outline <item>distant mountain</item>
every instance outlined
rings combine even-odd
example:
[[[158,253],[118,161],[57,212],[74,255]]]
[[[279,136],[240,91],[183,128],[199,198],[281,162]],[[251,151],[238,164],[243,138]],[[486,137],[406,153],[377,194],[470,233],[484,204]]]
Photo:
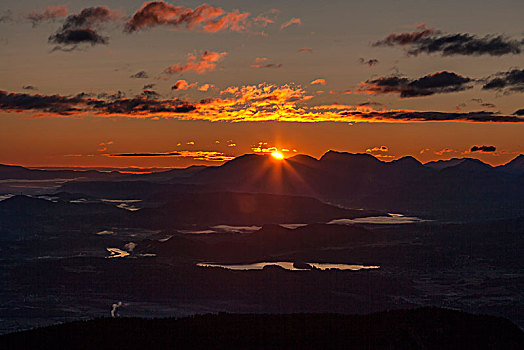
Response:
[[[0,346],[5,349],[34,349],[53,348],[86,349],[118,348],[127,349],[144,349],[152,346],[156,349],[318,349],[522,349],[524,345],[524,332],[507,319],[436,308],[420,308],[411,310],[397,310],[364,315],[318,314],[212,314],[179,318],[150,319],[128,318],[108,318],[68,323],[0,336]]]
[[[519,175],[523,175],[524,173],[524,154],[521,154],[508,163],[504,165],[498,167],[496,167],[502,171],[513,174]]]
[[[392,162],[383,162],[368,154],[354,154],[343,152],[329,151],[318,160],[305,156],[297,156],[280,161],[267,156],[249,154],[239,157],[221,166],[203,170],[183,182],[212,185],[231,191],[274,193],[312,196],[330,202],[356,208],[370,208],[392,212],[404,212],[444,218],[471,218],[492,215],[496,217],[510,217],[524,211],[520,203],[524,193],[524,184],[521,178],[513,176],[478,160],[468,158],[427,165],[422,164],[412,157],[405,157]],[[519,169],[513,165],[508,169]],[[516,160],[514,164],[521,164]]]
[[[47,170],[29,169],[21,166],[5,165],[0,164],[0,180],[11,179],[37,180],[60,179],[68,179],[83,178],[92,179],[113,178],[121,176],[123,175],[117,171],[107,172],[101,172],[94,170]]]
[[[441,170],[446,168],[455,166],[460,164],[467,160],[474,160],[471,158],[452,158],[448,160],[429,161],[431,162],[429,162],[424,164],[424,166],[432,168],[437,170]]]
[[[145,175],[129,175],[67,171],[66,173],[31,170],[19,167],[3,167],[4,178],[19,176],[49,178],[60,176],[75,177],[88,174],[93,177],[64,183],[58,191],[87,195],[98,198],[125,199],[141,199],[156,206],[180,199],[182,194],[227,192],[260,193],[311,197],[346,207],[372,209],[389,212],[397,212],[446,219],[477,219],[486,217],[501,218],[524,214],[521,198],[524,198],[524,155],[517,157],[506,165],[494,167],[473,158],[453,159],[422,164],[414,158],[409,156],[390,162],[384,162],[368,154],[355,154],[344,152],[329,151],[319,159],[300,154],[280,161],[268,155],[245,154],[219,166],[207,167],[192,167]],[[227,219],[227,211],[220,212],[203,199],[198,199],[203,213],[218,213]],[[230,204],[214,202],[214,206],[227,208]],[[184,213],[184,207],[177,205],[177,212]],[[205,217],[196,219],[206,221]]]

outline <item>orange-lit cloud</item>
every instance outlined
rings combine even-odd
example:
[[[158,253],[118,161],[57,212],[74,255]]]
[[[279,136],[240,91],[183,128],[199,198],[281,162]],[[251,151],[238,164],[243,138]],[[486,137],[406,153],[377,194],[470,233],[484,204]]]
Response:
[[[453,149],[448,148],[444,148],[439,151],[434,152],[434,154],[439,155],[443,155],[449,153],[458,153],[458,151]]]
[[[370,106],[332,104],[310,105],[311,96],[298,85],[284,85],[260,84],[226,88],[220,92],[220,97],[205,99],[198,102],[185,101],[176,98],[172,99],[147,98],[143,96],[128,98],[123,96],[100,98],[95,98],[88,95],[66,96],[0,92],[0,110],[5,112],[26,113],[33,117],[58,116],[108,116],[154,118],[172,118],[182,120],[198,120],[236,122],[278,121],[285,122],[343,122],[347,123],[364,122],[415,122],[438,121],[487,122],[500,122],[517,123],[524,122],[524,118],[516,115],[505,115],[493,112],[444,112],[405,110],[375,110]]]
[[[221,152],[213,151],[197,151],[179,150],[181,151],[161,152],[152,152],[130,153],[125,153],[109,154],[106,156],[113,157],[167,157],[184,158],[188,158],[196,160],[209,161],[216,161],[220,162],[229,160],[234,159],[234,156],[228,156]]]
[[[382,146],[365,149],[367,153],[380,152],[388,152],[389,150],[390,149],[386,146],[382,145]]]
[[[302,49],[301,47],[298,51],[298,52],[303,53],[312,53],[313,51],[313,49],[312,48],[304,47]]]
[[[38,24],[43,21],[64,17],[66,16],[68,12],[67,8],[67,4],[65,5],[57,5],[55,6],[51,5],[47,7],[42,11],[38,11],[34,10],[28,14],[23,16],[32,22],[34,27]]]
[[[264,63],[268,61],[269,60],[265,57],[256,57],[253,64],[251,64],[251,67],[256,68],[281,68],[282,66],[282,64],[269,63]]]
[[[198,54],[189,54],[185,64],[179,63],[170,66],[164,69],[164,73],[169,74],[174,74],[181,73],[185,71],[193,71],[199,74],[205,73],[206,72],[213,71],[216,67],[217,62],[224,58],[227,54],[227,52],[215,52],[206,50]]]
[[[198,88],[199,91],[203,91],[203,92],[207,91],[211,88],[215,86],[212,84],[206,84],[208,83],[204,84],[199,87]]]
[[[145,2],[140,9],[136,11],[130,19],[125,23],[125,31],[129,33],[162,25],[169,26],[176,29],[184,28],[187,30],[192,30],[196,29],[203,32],[215,33],[222,30],[241,31],[246,30],[246,22],[250,14],[247,12],[241,12],[238,10],[227,12],[222,9],[207,4],[203,4],[193,9],[182,6],[177,6],[161,1],[152,1],[150,2]]]
[[[317,84],[326,85],[326,80],[324,79],[317,79],[310,82],[311,85]]]
[[[186,80],[179,80],[175,82],[175,84],[170,88],[173,90],[185,90],[189,89],[190,85],[189,84]]]
[[[300,18],[291,18],[290,20],[282,24],[280,28],[282,30],[294,24],[300,25],[302,23]]]

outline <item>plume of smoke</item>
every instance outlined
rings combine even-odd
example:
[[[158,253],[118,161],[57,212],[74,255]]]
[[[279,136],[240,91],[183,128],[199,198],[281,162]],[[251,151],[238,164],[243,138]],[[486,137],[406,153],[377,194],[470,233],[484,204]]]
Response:
[[[122,306],[124,304],[120,301],[117,303],[112,304],[111,317],[114,318],[119,316],[118,312],[118,308]]]

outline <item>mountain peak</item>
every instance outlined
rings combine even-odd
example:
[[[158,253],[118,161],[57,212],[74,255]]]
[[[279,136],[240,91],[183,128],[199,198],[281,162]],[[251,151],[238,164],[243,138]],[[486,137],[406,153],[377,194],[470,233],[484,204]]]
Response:
[[[365,160],[367,161],[382,162],[370,154],[362,153],[356,153],[342,152],[330,150],[324,154],[320,159],[320,161],[333,161],[356,160]]]

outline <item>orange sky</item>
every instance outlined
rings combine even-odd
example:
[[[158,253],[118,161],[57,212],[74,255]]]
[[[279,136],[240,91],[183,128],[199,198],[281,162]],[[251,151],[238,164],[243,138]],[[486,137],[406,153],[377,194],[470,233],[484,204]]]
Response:
[[[215,165],[242,154],[275,147],[288,156],[303,152],[318,158],[329,149],[352,152],[368,152],[387,162],[409,154],[423,162],[454,157],[473,157],[498,166],[524,152],[523,92],[524,84],[522,17],[524,2],[504,0],[479,6],[474,0],[421,3],[408,0],[365,2],[356,6],[352,2],[304,0],[300,2],[219,0],[206,5],[198,1],[156,2],[109,0],[102,2],[74,0],[66,3],[6,0],[0,18],[0,163],[30,166],[139,167],[184,167],[193,164]],[[472,146],[493,146],[489,152],[470,152]],[[452,45],[429,49],[434,43],[453,40]]]

